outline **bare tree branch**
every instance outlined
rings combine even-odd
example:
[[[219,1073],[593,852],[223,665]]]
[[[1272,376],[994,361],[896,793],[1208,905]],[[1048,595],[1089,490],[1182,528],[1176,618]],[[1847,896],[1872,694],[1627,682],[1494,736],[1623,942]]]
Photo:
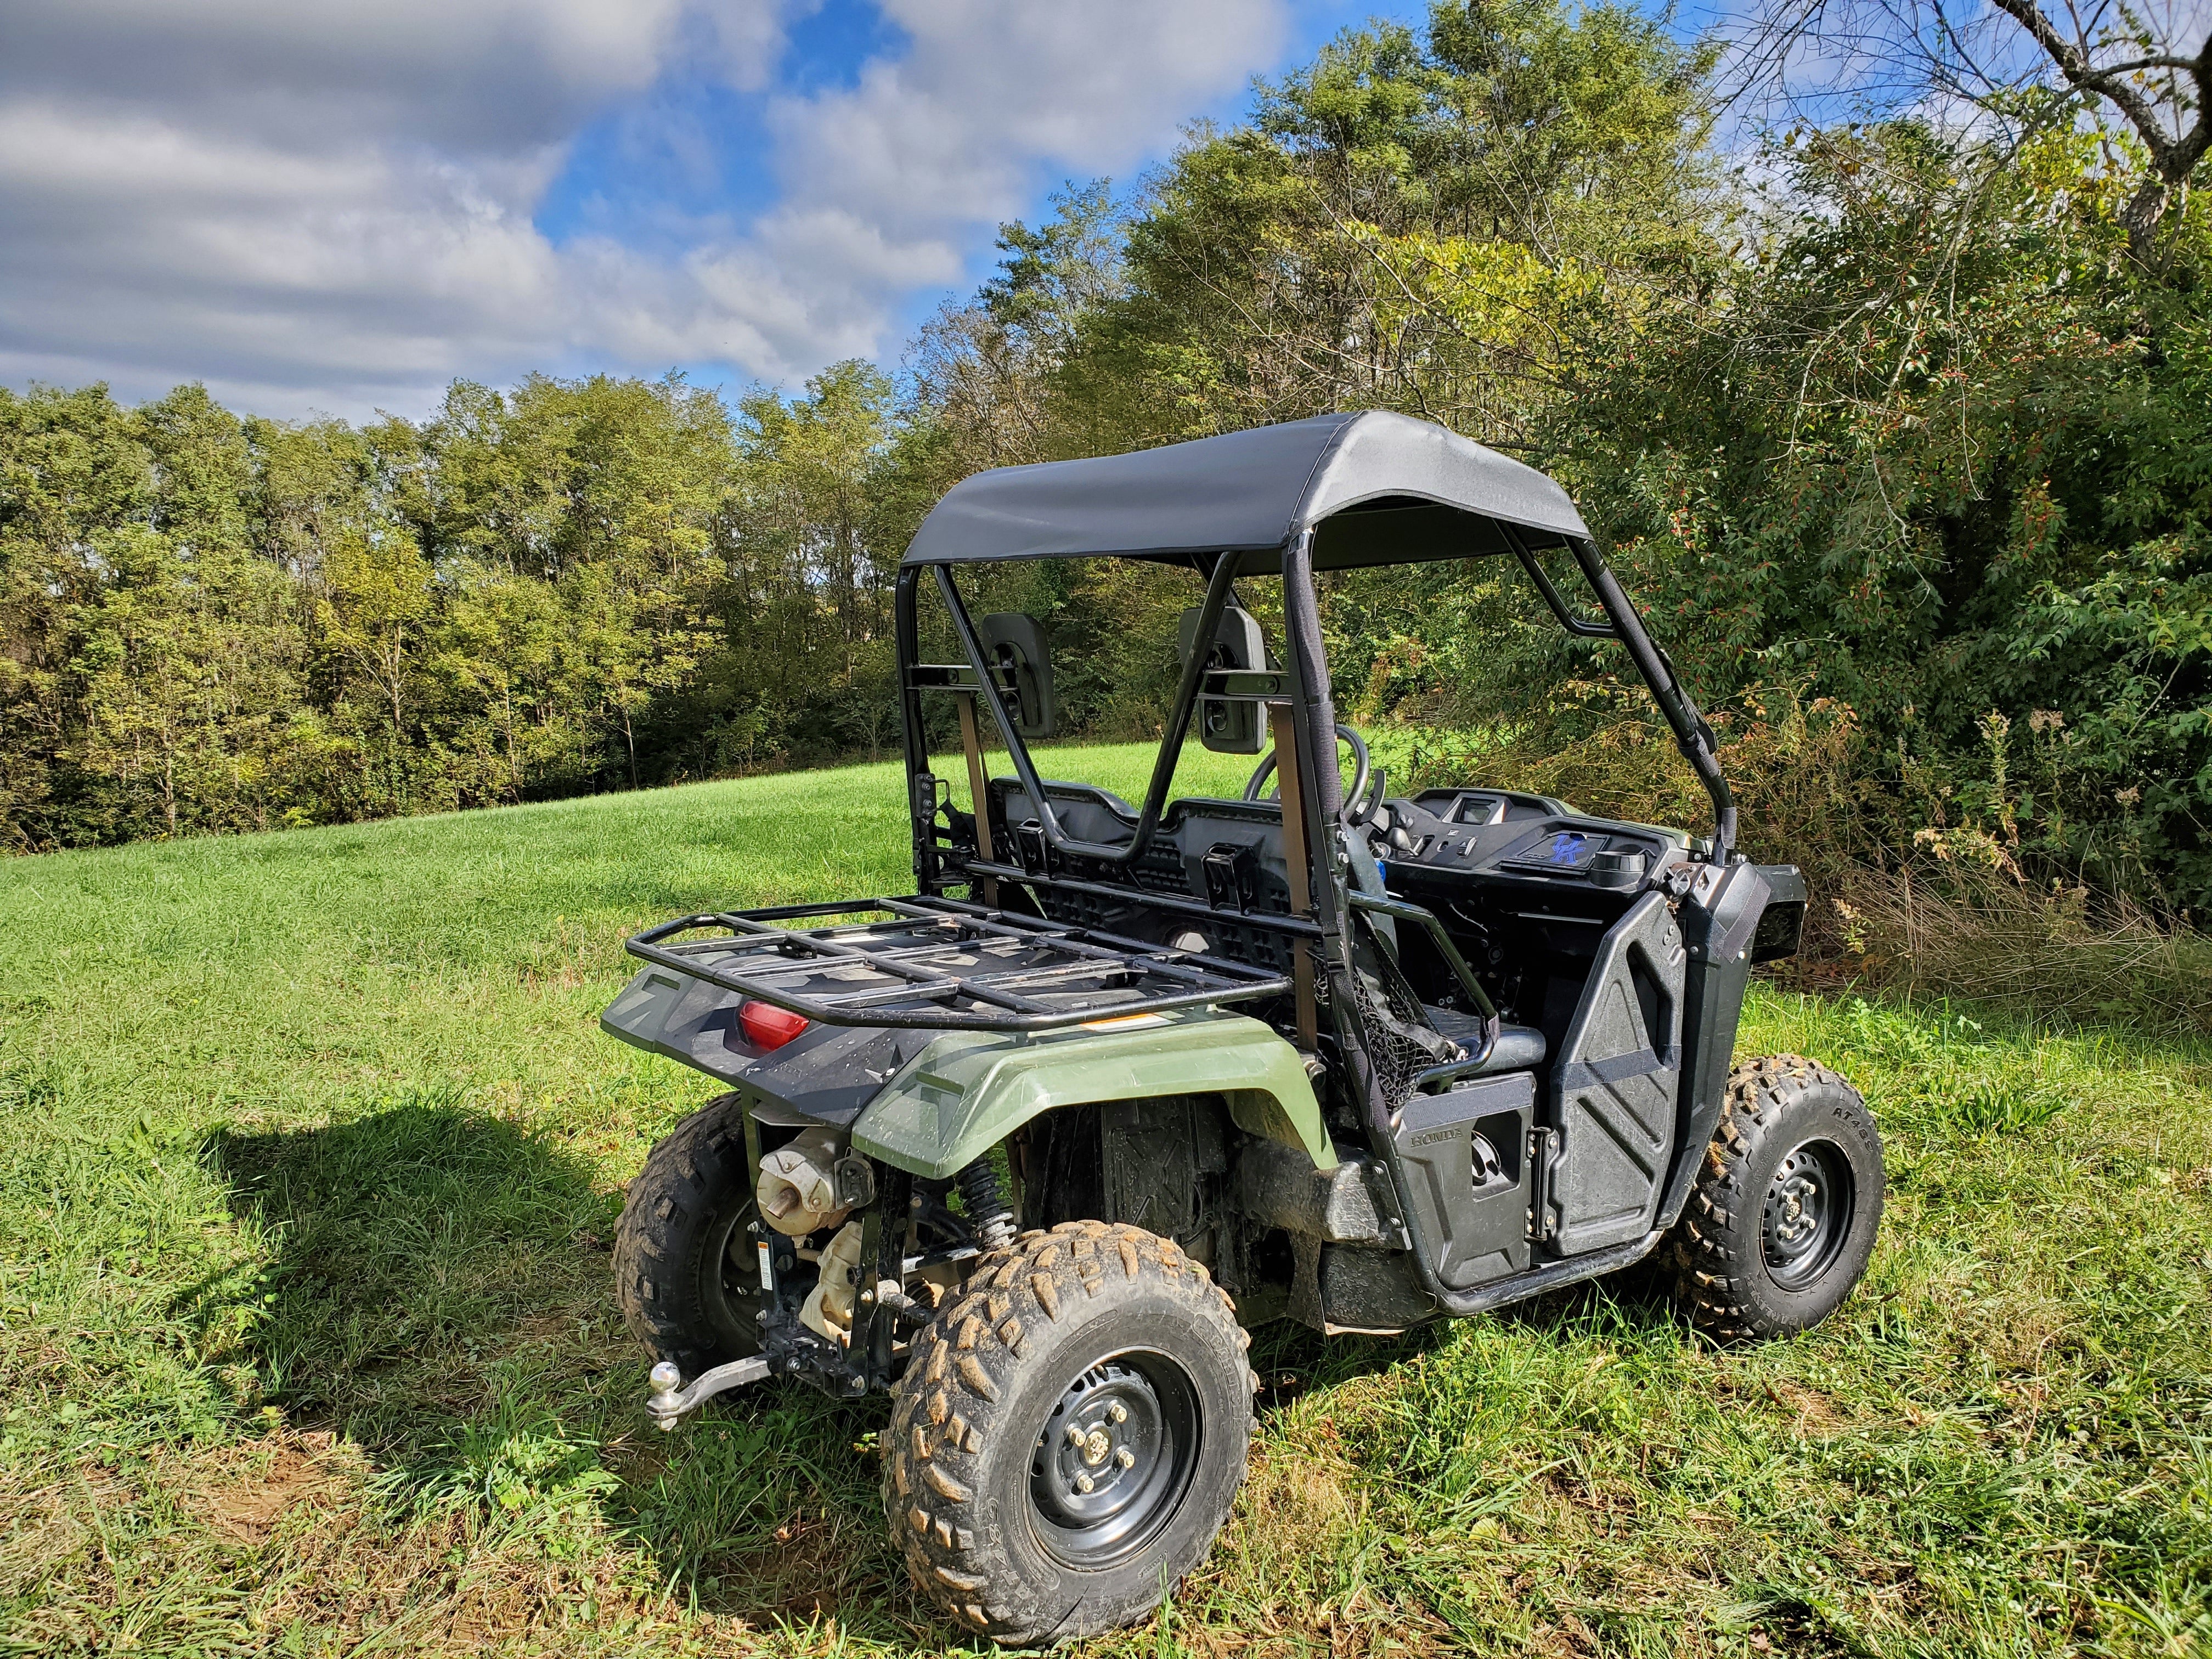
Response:
[[[2212,142],[2212,120],[2208,120],[2206,92],[2212,84],[2212,35],[2192,59],[2164,56],[2108,66],[2094,65],[2084,47],[2063,39],[2033,0],[1991,0],[1994,4],[2020,22],[2075,87],[2108,100],[2125,116],[2146,147],[2152,167],[2121,216],[2138,258],[2148,255],[2151,239],[2176,191],[2183,190]],[[2185,98],[2176,88],[2174,133],[2170,137],[2154,102],[2125,77],[2150,65],[2187,71],[2194,94]]]
[[[2116,78],[2118,70],[2097,69],[2081,48],[2061,35],[2034,0],[1991,0],[1993,3],[2022,27],[2075,87],[2104,96],[2124,114],[2151,151],[2154,167],[2160,166],[2172,143],[2164,131],[2154,106],[2137,89]]]
[[[2148,165],[2120,216],[2137,258],[2148,258],[2158,225],[2212,149],[2212,33],[2204,36],[2193,55],[2174,38],[2185,24],[2178,15],[2154,22],[2137,4],[2108,0],[1764,0],[1735,43],[1735,79],[1744,93],[1762,85],[1792,110],[1840,100],[1863,107],[1867,98],[1904,112],[1963,106],[2007,128],[2019,124],[2025,108],[2017,95],[2039,81],[2101,105],[2107,130],[2126,127],[2141,142]],[[1795,118],[1821,122],[1832,118],[1808,113]]]

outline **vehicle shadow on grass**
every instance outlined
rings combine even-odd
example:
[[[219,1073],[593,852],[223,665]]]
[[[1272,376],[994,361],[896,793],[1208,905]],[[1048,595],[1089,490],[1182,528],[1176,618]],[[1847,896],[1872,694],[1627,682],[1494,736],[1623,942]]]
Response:
[[[881,1402],[841,1406],[794,1383],[718,1401],[672,1437],[651,1429],[641,1410],[646,1358],[618,1316],[609,1253],[622,1197],[555,1139],[465,1103],[459,1095],[425,1091],[325,1127],[215,1135],[204,1155],[228,1186],[234,1212],[270,1239],[270,1260],[258,1285],[225,1279],[185,1293],[180,1310],[213,1323],[242,1295],[261,1299],[247,1342],[268,1396],[295,1426],[333,1429],[359,1443],[419,1502],[475,1504],[501,1526],[542,1521],[551,1532],[592,1515],[612,1529],[641,1574],[702,1611],[764,1621],[826,1616],[895,1642],[914,1640],[926,1627],[884,1530],[873,1446]]]
[[[1263,1424],[1312,1392],[1387,1370],[1443,1345],[1461,1321],[1442,1318],[1396,1336],[1326,1335],[1285,1320],[1257,1328],[1249,1357],[1261,1385],[1255,1406]],[[1638,1339],[1662,1332],[1687,1334],[1691,1324],[1672,1296],[1672,1274],[1654,1258],[1648,1257],[1632,1267],[1473,1316],[1533,1334],[1582,1332],[1595,1324]]]

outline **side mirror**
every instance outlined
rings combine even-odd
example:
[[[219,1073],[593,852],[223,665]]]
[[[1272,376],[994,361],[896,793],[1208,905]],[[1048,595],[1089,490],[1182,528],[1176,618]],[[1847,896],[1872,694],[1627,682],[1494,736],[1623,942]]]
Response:
[[[1200,741],[1206,749],[1222,753],[1257,754],[1264,746],[1258,701],[1200,695],[1194,714]],[[1206,666],[1211,669],[1263,670],[1267,667],[1265,637],[1258,619],[1239,606],[1224,606],[1214,637],[1205,651]],[[1186,665],[1199,646],[1197,635],[1201,611],[1194,606],[1182,613],[1178,631],[1178,657]]]
[[[994,682],[1008,705],[1017,732],[1024,738],[1049,738],[1056,729],[1056,708],[1049,652],[1043,629],[1036,619],[1024,613],[992,613],[981,617],[979,630]]]

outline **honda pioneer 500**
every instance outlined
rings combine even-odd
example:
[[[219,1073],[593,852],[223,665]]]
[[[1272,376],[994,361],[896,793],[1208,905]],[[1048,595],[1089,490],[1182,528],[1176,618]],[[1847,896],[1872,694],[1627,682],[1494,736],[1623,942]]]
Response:
[[[1311,419],[1123,456],[986,471],[950,490],[921,526],[898,572],[896,617],[914,893],[680,917],[629,942],[646,966],[603,1016],[606,1030],[728,1085],[657,1146],[629,1190],[615,1258],[624,1315],[654,1355],[647,1407],[665,1427],[713,1395],[771,1376],[801,1376],[839,1397],[890,1391],[882,1483],[891,1528],[920,1586],[967,1629],[1011,1644],[1052,1643],[1139,1618],[1206,1555],[1243,1476],[1254,1414],[1247,1328],[1285,1317],[1326,1332],[1386,1333],[1490,1309],[1662,1255],[1695,1322],[1732,1340],[1802,1331],[1839,1305],[1867,1263],[1883,1200],[1881,1143],[1862,1098],[1818,1061],[1790,1055],[1730,1064],[1748,971],[1796,950],[1806,892],[1796,869],[1745,862],[1712,735],[1556,483],[1431,423],[1369,412]],[[1523,574],[1559,626],[1624,649],[1713,803],[1709,834],[1588,817],[1561,801],[1465,781],[1398,799],[1333,706],[1321,597],[1443,560]],[[1041,775],[1027,743],[1054,730],[1054,653],[1091,644],[1012,606],[972,614],[969,601],[1038,592],[1038,562],[1120,560],[1115,583],[1188,584],[1178,678],[1144,801]],[[1237,799],[1170,798],[1192,726],[1207,750],[1266,755]],[[957,720],[969,811],[933,769],[926,735]],[[1012,775],[990,775],[988,733]]]

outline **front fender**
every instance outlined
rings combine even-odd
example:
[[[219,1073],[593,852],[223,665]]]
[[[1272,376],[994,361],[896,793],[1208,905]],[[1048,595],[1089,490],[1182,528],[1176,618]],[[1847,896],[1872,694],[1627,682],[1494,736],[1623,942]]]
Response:
[[[950,1177],[1042,1112],[1069,1105],[1188,1094],[1220,1094],[1240,1128],[1304,1151],[1319,1170],[1333,1168],[1337,1160],[1302,1059],[1291,1045],[1260,1020],[1201,1007],[1037,1034],[948,1034],[934,1039],[876,1093],[853,1124],[854,1146],[860,1152],[926,1179]]]

